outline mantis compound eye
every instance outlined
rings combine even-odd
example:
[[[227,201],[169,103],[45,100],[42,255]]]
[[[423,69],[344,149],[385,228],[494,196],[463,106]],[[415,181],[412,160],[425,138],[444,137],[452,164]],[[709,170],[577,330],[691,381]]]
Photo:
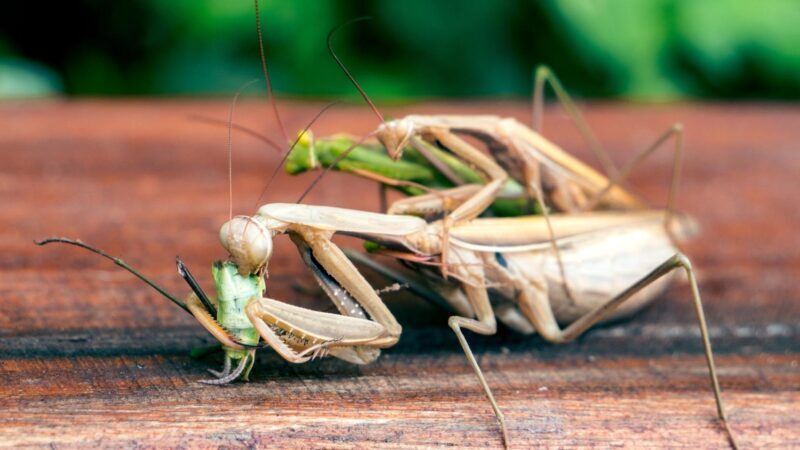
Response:
[[[377,139],[383,144],[392,159],[396,160],[400,158],[404,149],[408,143],[414,132],[414,123],[407,119],[401,119],[382,123],[378,128],[376,134]]]
[[[237,266],[241,274],[260,273],[265,270],[273,251],[272,235],[265,225],[255,218],[244,216],[238,216],[222,225],[220,232],[220,240],[223,246],[229,253],[233,261]]]

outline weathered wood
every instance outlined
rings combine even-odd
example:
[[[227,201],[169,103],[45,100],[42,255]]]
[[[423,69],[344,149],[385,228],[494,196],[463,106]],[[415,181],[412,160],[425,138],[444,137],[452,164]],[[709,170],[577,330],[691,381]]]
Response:
[[[121,256],[176,292],[186,291],[174,268],[174,256],[180,253],[203,283],[210,286],[209,263],[224,256],[215,236],[227,213],[226,129],[187,120],[190,113],[225,118],[228,101],[79,101],[0,105],[0,377],[0,445],[54,447],[215,446],[352,447],[501,446],[495,418],[446,323],[446,315],[430,305],[389,294],[385,296],[405,328],[401,342],[372,365],[357,367],[333,360],[291,366],[266,349],[260,356],[251,383],[212,388],[197,383],[207,368],[217,368],[219,358],[190,359],[189,349],[211,343],[210,337],[187,315],[108,262],[67,247],[36,248],[31,240],[51,235],[75,236]],[[617,161],[623,162],[678,119],[686,125],[686,161],[679,205],[698,218],[704,233],[686,248],[698,269],[731,426],[745,447],[800,446],[799,298],[800,242],[797,238],[800,107],[770,105],[688,105],[664,107],[590,104],[588,118]],[[513,446],[584,446],[725,447],[725,439],[714,417],[714,406],[686,285],[676,285],[649,309],[632,320],[593,330],[578,342],[560,347],[504,331],[492,338],[467,335],[506,414]],[[258,203],[295,200],[312,177],[281,177],[260,202],[255,199],[279,157],[247,136],[234,136],[235,213],[252,213]],[[268,286],[271,297],[325,309],[320,299],[292,285],[309,279],[290,244],[279,241]],[[333,173],[314,192],[307,202],[376,210],[375,186]],[[666,151],[636,173],[631,184],[658,204],[665,198],[671,158]],[[315,127],[319,134],[341,131],[362,133],[377,125],[367,109],[352,107],[332,112]],[[525,118],[524,104],[425,104],[386,111],[396,117],[409,112],[488,112]],[[566,118],[554,113],[547,117],[546,135],[590,162],[591,158]],[[266,105],[247,101],[237,111],[237,121],[275,134]],[[319,106],[284,104],[285,121],[299,129]]]

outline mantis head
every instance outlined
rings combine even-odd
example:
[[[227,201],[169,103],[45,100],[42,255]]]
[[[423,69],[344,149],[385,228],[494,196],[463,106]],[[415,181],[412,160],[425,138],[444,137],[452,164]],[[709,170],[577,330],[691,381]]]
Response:
[[[387,150],[388,154],[393,160],[397,160],[402,156],[403,150],[408,144],[415,131],[415,127],[413,122],[407,119],[400,119],[381,123],[376,132],[376,137]]]
[[[220,240],[224,248],[229,252],[231,259],[237,266],[241,274],[259,274],[265,271],[273,250],[272,234],[262,222],[256,217],[236,216],[222,226],[220,230]]]

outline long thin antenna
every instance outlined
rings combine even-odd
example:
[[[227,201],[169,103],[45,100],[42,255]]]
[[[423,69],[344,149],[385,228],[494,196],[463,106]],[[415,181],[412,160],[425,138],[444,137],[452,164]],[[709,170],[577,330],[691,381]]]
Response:
[[[233,214],[233,193],[232,146],[232,139],[233,119],[236,103],[243,90],[245,89],[257,81],[258,80],[251,80],[240,87],[234,96],[229,110],[227,143],[228,157],[228,171],[229,193],[229,220],[232,220]]]
[[[362,137],[345,151],[335,158],[330,165],[323,169],[321,173],[317,176],[299,198],[296,203],[300,203],[326,174],[342,160],[351,152],[368,138],[375,134],[371,132]]]
[[[61,237],[52,237],[33,242],[40,246],[52,243],[61,243],[76,246],[87,250],[110,260],[115,264],[121,267],[135,276],[153,288],[162,295],[187,312],[191,314],[188,308],[183,302],[132,267],[119,258],[112,256],[101,250],[85,243],[79,240],[74,240]]]
[[[330,31],[327,37],[327,43],[328,49],[331,55],[347,77],[353,84],[378,118],[380,122],[384,122],[384,117],[379,111],[376,106],[371,100],[366,93],[348,70],[334,51],[332,45],[332,37],[339,29],[357,22],[371,19],[371,17],[364,16],[352,19],[351,20],[339,25]]]
[[[230,123],[223,119],[219,119],[198,114],[191,114],[186,117],[190,120],[217,125],[230,126],[235,130],[255,138],[266,144],[271,148],[278,153],[282,153],[282,146],[277,144],[275,141],[264,135],[248,127],[235,123]]]
[[[338,100],[330,103],[321,109],[299,134],[292,144],[283,156],[280,162],[276,166],[268,181],[262,190],[256,202],[256,206],[268,189],[277,175],[279,171],[284,165],[290,154],[301,138],[311,127],[327,110],[340,103]]]
[[[258,0],[254,0],[255,13],[260,54],[261,63],[267,92],[270,103],[284,141],[285,142],[290,142],[289,138],[278,111],[277,106],[270,79],[266,62],[260,16],[259,5]]]

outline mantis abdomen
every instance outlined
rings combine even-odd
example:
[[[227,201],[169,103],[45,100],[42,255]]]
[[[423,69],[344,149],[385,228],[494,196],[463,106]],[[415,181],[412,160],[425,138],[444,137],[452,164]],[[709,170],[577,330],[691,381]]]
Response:
[[[563,324],[571,323],[604,303],[642,278],[655,267],[677,252],[659,223],[651,226],[625,227],[581,236],[561,247],[561,257],[565,268],[566,284],[559,267],[555,254],[551,251],[544,251],[505,255],[508,263],[531,281],[536,288],[541,290],[549,297],[556,320]],[[668,274],[645,287],[606,318],[612,320],[631,315],[640,309],[666,288],[673,276]],[[531,265],[532,260],[538,260],[536,265]]]

